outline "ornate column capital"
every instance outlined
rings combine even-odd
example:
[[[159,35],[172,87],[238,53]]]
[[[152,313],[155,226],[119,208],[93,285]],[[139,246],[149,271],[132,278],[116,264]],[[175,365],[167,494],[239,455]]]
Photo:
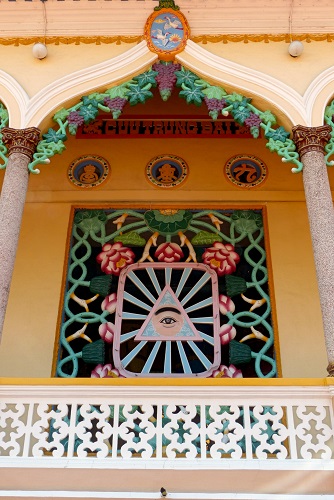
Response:
[[[25,129],[15,129],[6,127],[2,129],[2,140],[4,144],[8,150],[8,157],[13,153],[20,153],[26,156],[31,160],[36,149],[37,144],[40,140],[40,129],[33,127]]]
[[[292,128],[293,136],[293,140],[295,144],[301,159],[306,152],[319,152],[324,154],[324,147],[329,140],[330,139],[331,127],[327,125],[316,127],[307,127],[299,125]]]

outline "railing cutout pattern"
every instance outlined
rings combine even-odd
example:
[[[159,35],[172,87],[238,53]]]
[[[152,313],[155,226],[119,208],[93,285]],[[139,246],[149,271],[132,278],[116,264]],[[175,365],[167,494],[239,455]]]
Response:
[[[225,396],[216,388],[215,404],[210,397],[190,397],[185,387],[183,391],[186,396],[150,396],[148,390],[143,397],[140,388],[136,388],[136,396],[127,397],[123,395],[99,396],[96,387],[90,397],[87,388],[87,397],[55,396],[51,387],[48,397],[3,397],[0,406],[0,455],[4,457],[28,457],[81,458],[90,457],[115,459],[166,459],[215,460],[219,459],[246,460],[307,460],[316,459],[329,460],[333,458],[333,416],[331,398],[322,396],[308,398],[300,393],[292,398],[275,395],[275,388],[271,388],[271,395],[265,394],[259,386],[251,391],[253,397],[238,393],[238,388],[233,388],[234,396],[225,389]]]

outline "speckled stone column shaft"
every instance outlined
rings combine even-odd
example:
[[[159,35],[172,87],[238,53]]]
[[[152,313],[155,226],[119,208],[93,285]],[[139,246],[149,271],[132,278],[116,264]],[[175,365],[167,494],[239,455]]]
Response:
[[[327,370],[330,376],[334,376],[334,211],[326,164],[324,157],[324,147],[330,138],[331,127],[327,126],[312,128],[298,126],[293,128],[294,139],[303,164],[303,180],[315,261],[326,346],[328,360],[329,364]]]
[[[8,299],[18,242],[22,217],[28,184],[29,171],[27,167],[32,158],[35,149],[40,137],[40,131],[35,128],[31,128],[20,130],[5,128],[2,131],[2,139],[8,150],[8,163],[6,169],[0,200],[0,337],[2,332]]]

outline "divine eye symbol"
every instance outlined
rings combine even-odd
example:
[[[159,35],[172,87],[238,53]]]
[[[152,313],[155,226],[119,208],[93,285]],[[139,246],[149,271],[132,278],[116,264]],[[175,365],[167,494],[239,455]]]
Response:
[[[170,325],[176,322],[177,321],[173,318],[171,317],[167,317],[160,320],[160,323],[167,325]]]
[[[154,377],[173,375],[173,377],[208,376],[219,363],[220,352],[218,294],[216,273],[203,264],[176,263],[170,264],[152,262],[129,265],[121,274],[118,293],[118,297],[123,297],[123,302],[116,318],[116,331],[113,346],[113,354],[115,366],[123,376]]]

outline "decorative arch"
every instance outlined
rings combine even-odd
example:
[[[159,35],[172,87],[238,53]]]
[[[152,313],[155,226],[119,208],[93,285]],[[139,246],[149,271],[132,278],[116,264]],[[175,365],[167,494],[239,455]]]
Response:
[[[64,143],[69,134],[75,135],[78,126],[92,122],[97,116],[99,112],[112,113],[114,119],[118,118],[126,104],[135,105],[145,102],[154,96],[151,91],[152,87],[158,87],[162,100],[167,100],[175,86],[179,89],[179,97],[185,99],[187,103],[199,106],[205,101],[209,114],[214,121],[221,112],[225,116],[230,115],[240,124],[248,126],[254,138],[258,138],[261,128],[267,141],[267,147],[281,156],[284,161],[291,161],[296,167],[292,168],[294,172],[302,170],[302,166],[289,133],[281,126],[276,126],[277,120],[274,114],[269,111],[263,111],[254,106],[249,98],[235,92],[229,94],[220,86],[212,85],[181,65],[172,63],[157,62],[147,71],[119,85],[112,87],[101,93],[96,92],[82,97],[80,101],[68,108],[62,108],[54,115],[53,120],[57,123],[57,128],[49,128],[48,132],[43,135],[43,139],[39,144],[29,168],[32,173],[39,173],[35,166],[40,163],[45,163],[56,153],[61,154],[65,147]]]

